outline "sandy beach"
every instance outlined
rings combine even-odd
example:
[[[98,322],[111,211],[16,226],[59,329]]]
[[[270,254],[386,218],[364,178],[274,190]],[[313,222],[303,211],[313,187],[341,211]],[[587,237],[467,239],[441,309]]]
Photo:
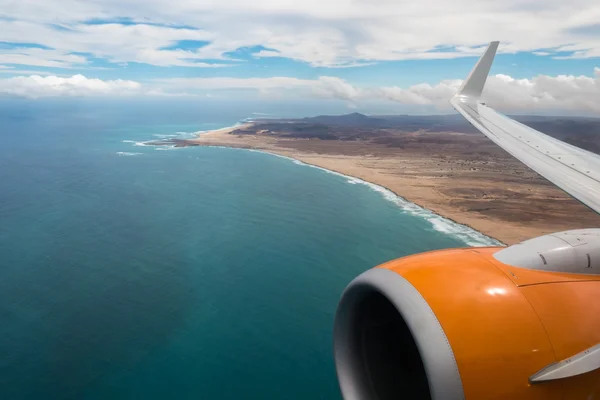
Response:
[[[563,230],[600,226],[600,217],[536,174],[481,135],[447,132],[428,134],[427,138],[435,141],[422,143],[418,132],[409,134],[407,144],[400,147],[392,147],[371,142],[284,138],[265,135],[259,130],[253,135],[232,134],[237,131],[252,128],[252,124],[201,133],[198,137],[181,144],[187,146],[222,146],[261,150],[285,156],[383,186],[409,201],[508,244],[513,244],[536,236]]]

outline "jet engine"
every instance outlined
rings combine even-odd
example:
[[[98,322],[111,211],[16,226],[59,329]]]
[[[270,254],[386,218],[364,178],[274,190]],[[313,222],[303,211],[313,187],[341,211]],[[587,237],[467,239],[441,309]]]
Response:
[[[548,235],[505,248],[499,247],[442,250],[407,257],[389,262],[364,273],[351,282],[342,295],[335,318],[334,335],[334,355],[341,392],[346,400],[379,399],[600,399],[600,230],[590,229]]]

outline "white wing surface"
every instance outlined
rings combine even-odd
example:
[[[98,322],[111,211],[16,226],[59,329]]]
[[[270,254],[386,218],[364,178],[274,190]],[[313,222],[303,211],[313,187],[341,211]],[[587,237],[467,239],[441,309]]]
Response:
[[[494,57],[498,46],[498,42],[492,42],[484,53],[459,91],[450,101],[454,108],[464,116],[472,125],[497,144],[532,169],[575,198],[600,214],[600,156],[558,140],[524,125],[496,111],[480,102],[480,97]]]

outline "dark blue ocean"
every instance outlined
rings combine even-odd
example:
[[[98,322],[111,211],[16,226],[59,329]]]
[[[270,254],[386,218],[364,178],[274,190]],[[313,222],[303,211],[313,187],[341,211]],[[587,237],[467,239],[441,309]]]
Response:
[[[258,111],[281,115],[285,110],[274,105],[256,110],[249,104],[235,106],[168,104],[147,101],[140,104],[78,101],[26,101],[0,102],[0,399],[339,399],[332,354],[332,324],[338,297],[351,279],[372,266],[400,256],[433,249],[491,243],[489,239],[394,197],[383,189],[290,160],[258,152],[220,148],[161,149],[142,145],[144,141],[232,125]]]

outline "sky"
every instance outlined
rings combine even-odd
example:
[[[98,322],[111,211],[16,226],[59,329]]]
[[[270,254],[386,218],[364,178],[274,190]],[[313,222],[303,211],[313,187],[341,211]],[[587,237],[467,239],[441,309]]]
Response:
[[[0,95],[37,99],[51,97],[93,97],[239,99],[291,102],[297,99],[338,101],[350,110],[373,109],[375,104],[397,107],[399,113],[415,107],[433,112],[449,112],[448,102],[489,42],[498,39],[501,43],[484,96],[487,103],[507,112],[551,112],[600,116],[600,2],[593,0],[507,0],[503,1],[429,0],[341,0],[333,1],[301,0],[171,0],[167,2],[156,0],[0,0]]]

